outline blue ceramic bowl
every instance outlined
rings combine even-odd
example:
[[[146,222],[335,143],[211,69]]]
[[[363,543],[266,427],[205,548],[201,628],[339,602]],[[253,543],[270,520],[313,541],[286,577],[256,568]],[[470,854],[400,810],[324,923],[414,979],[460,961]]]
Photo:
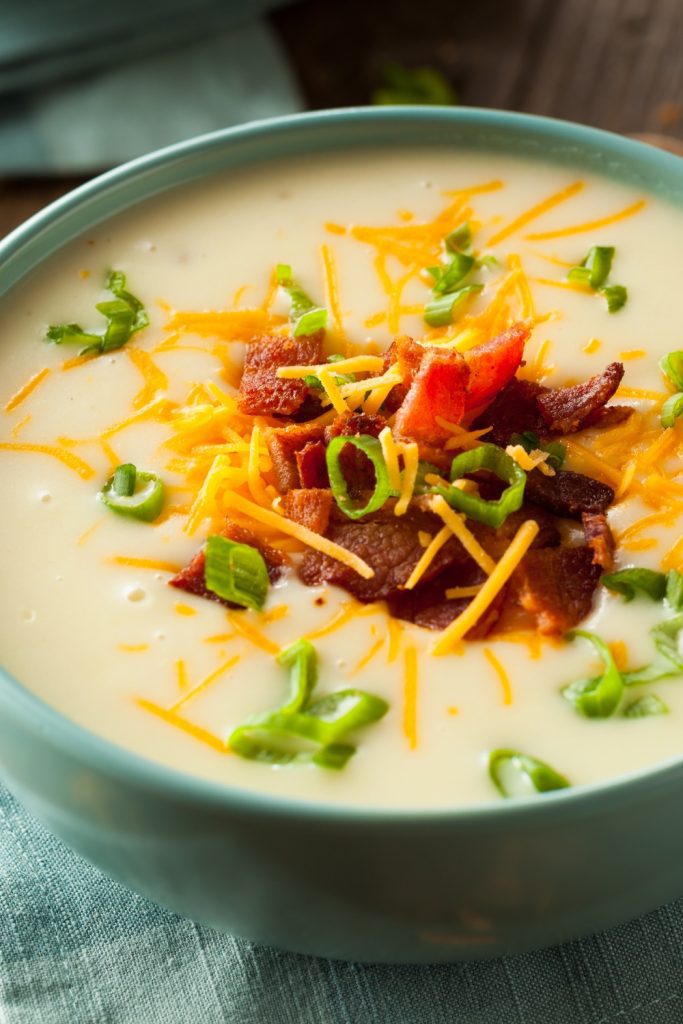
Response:
[[[463,810],[412,812],[353,809],[260,796],[178,773],[119,748],[75,725],[0,671],[0,764],[7,784],[35,816],[82,855],[120,881],[176,911],[225,931],[291,950],[344,959],[419,962],[486,957],[540,947],[609,926],[650,909],[683,892],[683,759],[609,783]],[[38,214],[0,244],[0,294],[4,294],[52,253],[95,224],[155,194],[224,169],[259,164],[293,154],[342,151],[355,147],[445,146],[543,158],[606,174],[683,205],[683,163],[679,158],[606,133],[566,123],[494,111],[429,108],[383,108],[326,112],[257,123],[199,138],[127,164],[83,186]]]

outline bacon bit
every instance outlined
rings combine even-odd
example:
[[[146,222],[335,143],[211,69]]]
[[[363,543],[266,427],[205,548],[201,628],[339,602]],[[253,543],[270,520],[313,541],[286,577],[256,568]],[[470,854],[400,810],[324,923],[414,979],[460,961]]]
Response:
[[[504,667],[491,649],[487,647],[484,649],[483,654],[496,673],[500,682],[502,691],[503,703],[506,706],[510,706],[513,702],[512,689],[508,675]]]
[[[333,504],[333,497],[330,490],[319,488],[290,489],[281,499],[281,509],[287,517],[318,534],[322,534],[326,532]]]
[[[598,410],[602,409],[616,391],[624,375],[624,366],[618,362],[612,362],[603,372],[576,385],[560,388],[547,389],[538,394],[536,401],[541,413],[548,427],[552,431],[565,434],[574,432],[583,427],[589,425],[591,416]]]
[[[612,569],[614,561],[615,541],[605,513],[582,512],[582,521],[586,543],[593,553],[593,563],[600,566],[604,570],[608,572]]]
[[[468,365],[460,354],[455,352],[443,352],[431,347],[425,354],[411,386],[396,415],[395,432],[409,439],[438,445],[447,439],[448,433],[437,423],[437,416],[456,424],[461,420],[465,410],[466,392],[470,371]]]
[[[531,222],[575,195],[583,189],[585,182],[577,181],[530,208],[490,238],[486,247],[492,247],[499,244]]]
[[[312,365],[320,362],[323,332],[318,332],[314,335],[295,338],[282,335],[264,335],[249,343],[246,349],[244,368],[240,386],[240,411],[245,414],[290,416],[298,411],[308,394],[308,389],[303,380],[282,380],[277,375],[278,368],[299,364]]]
[[[518,323],[500,335],[467,351],[464,356],[470,371],[465,404],[466,409],[472,409],[489,401],[514,377],[523,357],[525,344],[530,336],[530,329],[525,324]]]
[[[529,552],[515,574],[516,597],[521,607],[535,618],[537,631],[543,635],[550,634],[561,635],[577,625],[590,612],[594,593],[602,572],[601,567],[593,563],[593,552],[588,548],[558,548],[536,549]]]
[[[44,367],[33,375],[7,402],[4,407],[4,413],[10,413],[15,409],[33,393],[37,388],[52,372],[49,367]]]

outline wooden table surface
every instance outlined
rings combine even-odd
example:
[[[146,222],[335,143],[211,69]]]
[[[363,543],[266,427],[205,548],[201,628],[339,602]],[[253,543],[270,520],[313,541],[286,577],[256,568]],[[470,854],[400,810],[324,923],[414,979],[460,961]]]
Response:
[[[275,12],[270,19],[291,59],[310,109],[368,103],[388,63],[397,62],[408,67],[425,65],[439,69],[452,84],[462,104],[510,109],[565,118],[625,133],[663,133],[675,140],[683,140],[683,0],[476,0],[431,0],[426,4],[396,0],[300,0]],[[83,179],[33,179],[0,181],[0,236]]]

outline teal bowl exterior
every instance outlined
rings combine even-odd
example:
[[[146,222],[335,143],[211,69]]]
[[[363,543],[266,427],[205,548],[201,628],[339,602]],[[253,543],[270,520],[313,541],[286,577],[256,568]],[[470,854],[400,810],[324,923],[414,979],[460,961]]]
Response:
[[[609,783],[479,807],[438,811],[378,811],[292,801],[236,790],[173,771],[113,745],[69,721],[0,671],[0,768],[9,787],[35,816],[73,848],[116,879],[165,906],[218,929],[289,950],[335,958],[381,962],[430,962],[480,958],[538,948],[610,926],[653,908],[683,892],[683,758]],[[257,123],[203,137],[148,156],[101,176],[48,207],[0,243],[0,295],[6,292],[52,253],[93,225],[155,194],[220,171],[313,152],[334,152],[356,147],[440,146],[491,151],[492,169],[498,153],[527,155],[611,176],[683,205],[683,162],[678,158],[603,132],[551,120],[492,111],[433,108],[382,108],[325,112]]]

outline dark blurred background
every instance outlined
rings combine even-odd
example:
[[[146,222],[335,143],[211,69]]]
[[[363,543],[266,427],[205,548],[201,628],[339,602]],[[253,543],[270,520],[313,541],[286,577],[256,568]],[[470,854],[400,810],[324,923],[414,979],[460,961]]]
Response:
[[[640,136],[675,149],[683,138],[683,0],[429,0],[423,4],[401,0],[256,0],[235,5],[177,0],[171,7],[191,12],[196,66],[184,88],[184,102],[197,90],[195,116],[189,105],[182,125],[172,124],[167,141],[269,112],[268,84],[272,84],[272,112],[363,104],[394,97],[510,109],[564,118]],[[63,0],[63,18],[37,42],[22,25],[22,66],[6,45],[6,66],[15,77],[0,96],[0,181],[0,235],[59,194],[131,152],[105,146],[99,167],[96,146],[72,169],[65,158],[40,161],[32,144],[54,129],[55,105],[62,119],[81,119],[84,133],[90,117],[103,117],[86,98],[101,95],[110,79],[93,74],[107,58],[98,51],[91,61],[92,39],[69,36],[77,61],[69,60],[65,41],[60,41],[62,64],[57,67],[50,43],[66,24],[69,13],[77,20],[80,0]],[[158,110],[178,105],[177,96],[165,93],[163,74],[169,75],[162,48],[178,48],[178,39],[147,38],[139,26],[117,50],[117,75],[125,77],[127,53],[139,76],[127,87],[142,99],[153,93]],[[253,18],[277,54],[252,58],[248,76],[222,84],[219,74],[235,56],[201,50],[203,37],[238,31]],[[3,162],[1,153],[21,135],[23,111],[31,122],[32,148],[15,147],[20,156]],[[10,15],[0,13],[0,38],[15,38],[3,30],[3,19],[15,30],[19,11],[42,1],[27,0]],[[232,108],[227,101],[224,119],[215,95],[237,89]],[[142,131],[136,152],[160,144],[152,131],[148,146]],[[256,111],[244,98],[263,86]],[[137,104],[128,102],[127,123],[134,128]],[[277,62],[281,77],[269,78]],[[143,106],[140,117],[154,118]],[[179,20],[177,33],[188,33]],[[208,82],[210,99],[203,98]]]

